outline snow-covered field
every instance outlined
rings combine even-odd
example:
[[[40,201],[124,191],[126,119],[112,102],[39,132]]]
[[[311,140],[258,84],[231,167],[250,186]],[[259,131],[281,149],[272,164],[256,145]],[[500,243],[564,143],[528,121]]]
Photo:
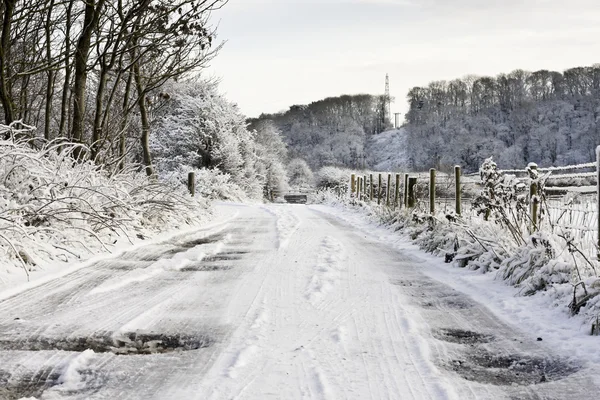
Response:
[[[450,267],[435,257],[425,254],[397,233],[377,226],[363,215],[335,207],[291,205],[246,206],[229,204],[217,207],[222,219],[208,226],[88,264],[0,300],[0,398],[75,399],[298,399],[302,398],[397,399],[593,399],[600,390],[600,356],[595,338],[587,336],[585,330],[551,309],[541,309],[536,299],[514,297],[514,292],[493,277]]]

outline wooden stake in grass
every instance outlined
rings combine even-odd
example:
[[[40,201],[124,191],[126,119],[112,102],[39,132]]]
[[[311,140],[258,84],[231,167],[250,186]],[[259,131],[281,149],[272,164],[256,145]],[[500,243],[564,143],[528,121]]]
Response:
[[[415,187],[417,182],[417,178],[415,177],[410,177],[408,180],[408,208],[414,208],[416,204],[416,198]]]
[[[531,170],[530,177],[531,175],[530,190],[530,202],[531,224],[531,231],[532,233],[538,230],[538,223],[539,195],[537,176],[538,176],[537,171],[538,166],[534,163],[530,163],[527,169]]]
[[[408,186],[409,176],[406,172],[404,175],[404,196],[403,203],[405,208],[408,207]]]
[[[367,177],[365,174],[363,177],[363,191],[364,193],[363,198],[366,199],[367,195]]]
[[[377,204],[379,205],[381,202],[381,195],[382,177],[380,172],[378,175],[378,180],[377,197]]]
[[[400,178],[400,174],[396,174],[395,178],[395,185],[394,204],[394,209],[400,205],[398,203],[399,199],[399,192]]]
[[[351,174],[351,198],[356,192],[356,176],[355,174]]]
[[[430,171],[429,193],[430,209],[430,213],[433,214],[435,213],[435,205],[436,189],[435,184],[436,186],[436,170],[432,168]]]
[[[373,174],[370,174],[370,201],[373,201],[374,191],[373,178]]]
[[[360,200],[361,194],[361,177],[357,177],[356,188],[357,189],[356,192],[357,195],[356,196],[358,200]]]
[[[188,175],[188,190],[192,197],[196,196],[195,195],[195,173],[193,172],[189,172]]]
[[[461,215],[461,167],[457,165],[457,166],[454,167],[455,181],[455,211],[457,215]]]
[[[387,178],[386,197],[386,206],[389,207],[390,205],[390,196],[391,178],[391,174],[388,174]]]

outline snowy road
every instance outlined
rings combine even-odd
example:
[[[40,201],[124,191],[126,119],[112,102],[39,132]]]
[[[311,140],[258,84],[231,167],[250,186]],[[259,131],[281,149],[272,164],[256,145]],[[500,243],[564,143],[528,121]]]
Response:
[[[33,396],[39,399],[514,399],[598,399],[598,367],[554,353],[553,349],[499,320],[480,303],[419,271],[424,262],[418,253],[398,251],[317,208],[290,205],[252,206],[221,206],[236,218],[163,243],[133,250],[115,259],[102,261],[0,301],[0,400]]]

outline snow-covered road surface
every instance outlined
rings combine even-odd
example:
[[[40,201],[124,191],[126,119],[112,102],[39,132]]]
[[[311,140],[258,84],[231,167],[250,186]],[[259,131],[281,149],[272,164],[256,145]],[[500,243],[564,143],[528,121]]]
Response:
[[[235,219],[159,244],[133,250],[113,259],[104,260],[0,301],[0,400],[33,397],[40,399],[495,399],[597,399],[600,394],[598,365],[556,353],[549,345],[501,321],[481,303],[420,272],[426,262],[418,252],[397,250],[327,213],[303,205],[223,206]]]

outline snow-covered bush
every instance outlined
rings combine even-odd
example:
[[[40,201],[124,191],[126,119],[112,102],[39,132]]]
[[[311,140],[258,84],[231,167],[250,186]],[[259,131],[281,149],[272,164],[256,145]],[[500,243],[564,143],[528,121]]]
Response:
[[[21,266],[27,273],[42,261],[81,259],[100,251],[109,251],[114,244],[120,241],[131,242],[135,237],[142,238],[153,233],[198,222],[208,214],[209,204],[205,198],[190,198],[184,185],[172,185],[148,177],[142,172],[130,170],[113,173],[89,161],[76,163],[72,156],[78,145],[51,142],[39,150],[35,150],[24,144],[0,140],[0,250],[0,263],[11,273],[11,266]]]
[[[297,191],[301,191],[306,190],[313,188],[315,183],[314,181],[315,179],[312,171],[304,159],[297,158],[290,161],[287,167],[289,183],[293,190]]]
[[[340,192],[347,192],[349,187],[349,183],[352,172],[351,170],[342,168],[334,167],[323,167],[316,173],[316,182],[317,188],[322,189],[334,189]]]
[[[523,243],[523,221],[527,221],[528,216],[527,201],[525,194],[526,186],[513,175],[506,175],[499,171],[496,164],[492,158],[487,158],[480,168],[480,174],[482,189],[478,196],[473,200],[473,207],[477,214],[483,216],[485,220],[493,221],[507,229],[517,244]]]
[[[186,186],[188,181],[188,172],[195,172],[195,188],[196,196],[212,200],[222,200],[243,201],[248,199],[248,194],[238,185],[232,182],[231,176],[216,169],[191,169],[180,166],[173,171],[163,176],[163,179],[170,182],[175,185],[182,186]]]

